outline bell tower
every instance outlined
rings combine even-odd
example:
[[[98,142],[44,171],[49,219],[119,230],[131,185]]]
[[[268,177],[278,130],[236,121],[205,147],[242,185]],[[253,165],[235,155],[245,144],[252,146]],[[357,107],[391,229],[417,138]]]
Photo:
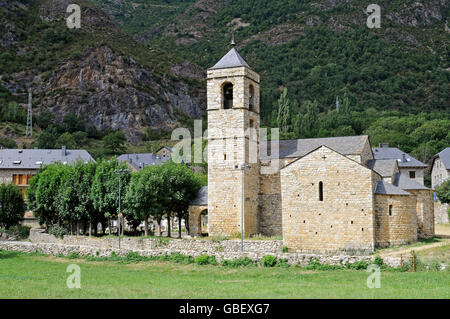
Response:
[[[243,222],[245,236],[258,233],[258,203],[260,167],[259,158],[259,150],[260,100],[259,89],[260,77],[245,61],[234,47],[234,39],[231,50],[215,65],[207,71],[208,160],[208,223],[209,235],[217,235],[228,236],[241,233],[241,223]],[[242,207],[244,212],[242,221]]]

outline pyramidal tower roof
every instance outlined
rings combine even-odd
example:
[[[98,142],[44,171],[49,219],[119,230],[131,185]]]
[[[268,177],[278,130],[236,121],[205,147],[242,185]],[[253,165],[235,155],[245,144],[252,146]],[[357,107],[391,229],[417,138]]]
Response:
[[[231,68],[244,66],[250,68],[251,68],[234,47],[224,56],[224,57],[211,68],[209,69],[214,69]]]

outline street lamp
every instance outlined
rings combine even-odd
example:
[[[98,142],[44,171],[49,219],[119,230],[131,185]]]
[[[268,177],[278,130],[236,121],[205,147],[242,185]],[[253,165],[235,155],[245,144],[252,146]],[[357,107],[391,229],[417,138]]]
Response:
[[[243,252],[243,248],[244,230],[244,199],[245,201],[244,192],[244,174],[246,169],[250,169],[251,167],[251,165],[242,163],[244,164],[239,165],[235,165],[235,169],[238,169],[242,171],[242,188],[241,193],[242,191],[241,210],[241,252]]]
[[[121,177],[122,173],[124,173],[128,171],[127,169],[119,169],[114,171],[114,174],[118,174],[119,178],[119,184],[118,195],[119,199],[118,212],[118,244],[120,250],[120,244],[121,226]]]

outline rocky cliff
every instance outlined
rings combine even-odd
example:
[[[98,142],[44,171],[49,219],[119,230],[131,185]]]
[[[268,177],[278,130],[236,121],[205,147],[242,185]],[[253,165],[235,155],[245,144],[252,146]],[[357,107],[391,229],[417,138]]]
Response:
[[[66,26],[66,8],[72,2],[68,0],[56,1],[0,1],[0,20],[2,31],[0,35],[1,51],[5,68],[0,71],[0,84],[14,94],[25,92],[27,87],[31,87],[35,96],[33,112],[37,115],[41,110],[50,110],[57,121],[61,121],[66,113],[73,112],[82,117],[88,125],[94,125],[99,129],[122,129],[130,142],[139,142],[145,130],[149,127],[155,130],[168,130],[178,125],[180,118],[200,118],[205,110],[204,70],[194,64],[186,62],[161,50],[150,50],[116,28],[107,15],[92,5],[83,1],[78,2],[81,6],[82,27],[78,30],[68,30]],[[30,19],[29,24],[23,21],[24,17]],[[10,68],[5,66],[12,63],[16,66]]]

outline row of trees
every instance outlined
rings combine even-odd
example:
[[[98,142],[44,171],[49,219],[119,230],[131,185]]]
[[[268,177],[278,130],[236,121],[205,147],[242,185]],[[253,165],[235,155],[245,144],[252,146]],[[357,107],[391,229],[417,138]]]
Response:
[[[75,228],[78,235],[82,227],[87,234],[87,227],[90,235],[93,229],[97,235],[97,226],[100,222],[103,232],[108,224],[111,230],[111,220],[117,218],[119,201],[118,197],[119,187],[119,170],[126,170],[121,174],[122,214],[134,231],[144,220],[145,226],[145,235],[148,235],[148,220],[151,216],[161,224],[162,217],[167,216],[169,221],[172,214],[176,215],[179,219],[183,218],[187,219],[187,212],[189,203],[196,195],[201,186],[201,179],[187,166],[170,162],[156,166],[149,166],[137,172],[129,172],[125,164],[115,158],[96,163],[92,162],[88,163],[78,162],[73,165],[52,164],[41,170],[31,181],[27,192],[29,207],[34,213],[40,223],[48,228],[53,225],[58,225],[72,232]],[[168,235],[170,237],[170,226]]]

